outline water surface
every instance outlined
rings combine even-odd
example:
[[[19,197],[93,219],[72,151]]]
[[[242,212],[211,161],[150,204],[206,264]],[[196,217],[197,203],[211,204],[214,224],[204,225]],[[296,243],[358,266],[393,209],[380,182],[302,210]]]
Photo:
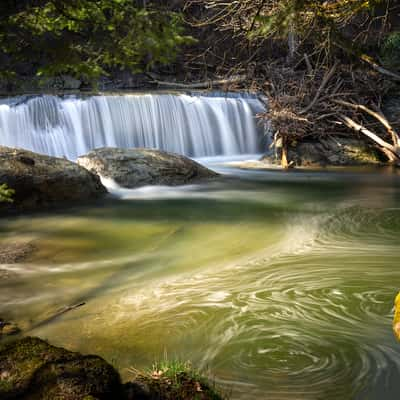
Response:
[[[399,251],[400,219],[400,177],[389,171],[342,171],[320,172],[243,171],[223,168],[224,178],[206,184],[175,188],[112,189],[115,196],[89,207],[3,220],[0,224],[0,242],[15,239],[32,241],[39,249],[26,264],[2,266],[12,273],[0,282],[0,314],[17,321],[28,332],[73,350],[101,355],[118,368],[125,379],[131,378],[129,367],[141,368],[165,357],[191,361],[195,367],[208,369],[216,379],[235,399],[310,400],[350,399],[393,400],[400,397],[400,345],[395,342],[391,330],[392,301],[400,286]],[[40,324],[64,306],[82,302],[86,305],[47,323]]]

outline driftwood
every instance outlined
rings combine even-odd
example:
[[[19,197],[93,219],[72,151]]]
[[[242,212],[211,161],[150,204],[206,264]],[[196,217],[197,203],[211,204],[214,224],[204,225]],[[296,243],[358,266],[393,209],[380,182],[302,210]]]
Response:
[[[379,121],[386,129],[392,138],[393,144],[396,147],[400,147],[400,137],[383,114],[376,112],[365,106],[364,105],[356,104],[341,100],[331,100],[335,103],[358,110],[361,110],[367,113]]]
[[[61,316],[70,311],[74,310],[83,306],[87,303],[83,302],[70,306],[68,306],[58,311],[54,314],[46,319],[33,325],[33,326],[29,328],[29,331],[31,331],[38,328],[53,322]]]
[[[398,162],[400,159],[400,154],[399,149],[392,145],[388,143],[374,133],[369,130],[363,126],[359,124],[352,119],[342,114],[341,113],[340,118],[344,123],[347,127],[368,137],[381,147],[384,151],[383,152],[389,157],[390,161],[394,162],[394,161]]]
[[[204,89],[211,88],[215,86],[221,86],[230,84],[241,83],[247,80],[247,76],[243,75],[244,76],[238,76],[230,78],[218,80],[212,80],[200,82],[196,83],[188,84],[173,82],[154,80],[152,81],[160,86],[164,86],[176,88],[187,89]]]

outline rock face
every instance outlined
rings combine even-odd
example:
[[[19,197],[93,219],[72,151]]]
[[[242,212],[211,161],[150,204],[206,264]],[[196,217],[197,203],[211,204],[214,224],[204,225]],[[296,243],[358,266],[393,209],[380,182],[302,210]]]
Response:
[[[57,399],[69,400],[86,399],[112,400],[122,398],[122,387],[118,372],[114,368],[101,358],[97,356],[84,356],[78,353],[73,353],[61,348],[54,347],[37,338],[27,337],[16,342],[8,343],[0,347],[0,398],[4,400],[13,399],[32,400],[40,399],[44,400]]]
[[[368,164],[380,164],[381,162],[376,151],[364,141],[354,138],[332,137],[334,136],[325,139],[311,140],[294,143],[288,146],[288,160],[295,166],[312,167],[329,166],[327,165],[338,166],[363,165]],[[265,162],[280,163],[281,154],[281,150],[278,146],[277,153],[275,156],[268,155],[262,158]]]
[[[13,203],[0,202],[0,213],[6,211],[19,211],[39,209],[57,205],[63,202],[85,201],[104,195],[107,191],[102,185],[98,177],[78,165],[67,160],[47,156],[20,149],[16,149],[0,146],[0,184],[6,184],[15,191]]]
[[[106,178],[111,178],[123,187],[132,188],[148,185],[168,185],[172,186],[186,184],[209,178],[216,177],[216,173],[206,168],[184,156],[157,150],[137,148],[133,149],[109,148],[100,148],[78,158],[78,164],[86,168],[90,171]]]

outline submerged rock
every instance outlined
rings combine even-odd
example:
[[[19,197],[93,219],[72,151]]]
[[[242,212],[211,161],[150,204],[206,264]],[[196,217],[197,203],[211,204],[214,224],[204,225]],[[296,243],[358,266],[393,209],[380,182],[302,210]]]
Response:
[[[357,138],[347,138],[336,136],[332,136],[325,138],[321,138],[318,140],[306,140],[299,142],[290,143],[288,147],[288,160],[295,166],[313,167],[328,166],[347,166],[356,165],[379,164],[382,163],[375,149],[364,141]],[[268,155],[263,158],[264,161],[275,163],[280,163],[281,155],[281,148],[278,147],[276,155]]]
[[[140,148],[125,149],[117,148],[100,148],[78,158],[78,164],[86,168],[90,171],[106,178],[111,178],[122,187],[133,188],[148,185],[168,185],[173,186],[186,184],[209,178],[215,177],[219,175],[187,157],[163,151]]]
[[[6,321],[1,318],[0,319],[0,339],[5,336],[15,335],[21,332],[19,328],[15,323]]]
[[[22,262],[29,258],[36,250],[36,246],[29,240],[28,241],[15,238],[14,240],[5,240],[0,243],[0,264],[14,264]],[[1,267],[0,270],[0,278],[1,276]]]
[[[96,198],[105,194],[106,190],[101,183],[98,177],[76,164],[67,160],[34,153],[23,149],[16,149],[0,146],[0,184],[6,184],[15,191],[12,203],[4,202],[0,203],[0,213],[6,211],[19,211],[39,209],[57,205],[63,202],[70,202],[85,201]]]
[[[4,400],[17,398],[23,400],[44,399],[61,399],[65,400],[98,399],[111,400],[123,398],[121,381],[118,372],[110,365],[100,357],[90,355],[86,356],[55,347],[38,338],[27,337],[18,341],[6,344],[0,347],[0,398]]]

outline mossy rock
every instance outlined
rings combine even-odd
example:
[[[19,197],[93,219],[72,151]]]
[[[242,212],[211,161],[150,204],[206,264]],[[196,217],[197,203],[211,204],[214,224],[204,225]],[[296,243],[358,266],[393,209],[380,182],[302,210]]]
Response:
[[[38,338],[27,337],[15,342],[7,343],[0,347],[0,399],[5,400],[11,399],[34,400],[84,400],[95,399],[102,400],[123,398],[119,374],[114,368],[101,358],[97,356],[86,356],[53,346]]]
[[[302,141],[294,141],[289,143],[288,152],[288,159],[294,166],[311,167],[340,166],[379,165],[383,163],[376,149],[364,140],[356,137],[352,138],[337,136],[328,136],[324,138],[314,139],[307,138]],[[281,147],[277,146],[277,151],[275,156],[267,155],[263,157],[264,161],[280,164],[282,155]]]
[[[0,202],[0,214],[18,213],[27,211],[44,210],[69,204],[79,204],[83,202],[88,202],[103,197],[107,192],[106,188],[102,185],[99,177],[76,164],[68,160],[44,155],[21,149],[17,149],[0,146],[0,184],[5,184],[16,192],[12,196],[12,202]]]

